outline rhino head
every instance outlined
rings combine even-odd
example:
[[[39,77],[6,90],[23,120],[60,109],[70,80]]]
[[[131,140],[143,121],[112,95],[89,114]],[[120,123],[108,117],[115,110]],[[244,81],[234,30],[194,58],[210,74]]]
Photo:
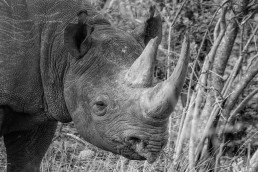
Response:
[[[70,54],[71,62],[64,81],[64,94],[67,107],[70,114],[78,131],[85,140],[101,148],[124,156],[130,159],[141,160],[147,159],[150,163],[154,162],[162,149],[166,144],[168,139],[168,118],[176,105],[185,78],[187,65],[187,58],[180,59],[174,73],[165,81],[154,86],[152,85],[153,65],[157,52],[158,46],[161,40],[161,20],[160,16],[154,16],[153,8],[150,12],[150,18],[141,26],[135,29],[131,34],[115,28],[104,18],[92,17],[85,11],[78,14],[78,23],[74,24],[70,24],[66,27],[64,37],[65,47]]]

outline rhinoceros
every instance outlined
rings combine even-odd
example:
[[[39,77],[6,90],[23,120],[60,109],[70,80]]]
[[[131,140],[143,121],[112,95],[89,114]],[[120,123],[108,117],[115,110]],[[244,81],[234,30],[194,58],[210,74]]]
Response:
[[[160,15],[154,14],[155,9],[151,8],[149,18],[141,25],[129,33],[115,27],[101,14],[88,3],[81,0],[0,0],[0,136],[3,136],[7,154],[7,172],[39,171],[41,161],[53,138],[58,122],[66,123],[73,121],[80,135],[87,141],[100,148],[123,156],[130,159],[139,160],[147,160],[151,163],[156,160],[160,152],[167,142],[168,136],[168,119],[176,104],[184,82],[188,63],[188,57],[181,57],[173,73],[166,81],[152,85],[153,75],[153,65],[156,57],[158,46],[161,42],[162,24]]]

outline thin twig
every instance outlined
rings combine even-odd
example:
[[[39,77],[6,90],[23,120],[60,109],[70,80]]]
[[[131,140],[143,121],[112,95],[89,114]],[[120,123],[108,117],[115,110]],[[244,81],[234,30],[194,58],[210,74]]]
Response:
[[[258,160],[257,162],[258,156],[258,148],[253,155],[250,161],[250,167],[249,172],[257,172],[258,168]]]
[[[187,128],[188,127],[189,127],[190,120],[191,114],[193,111],[194,107],[194,102],[196,95],[197,94],[193,94],[191,97],[191,101],[193,104],[190,104],[188,109],[186,112],[184,108],[183,115],[186,115],[182,117],[184,120],[181,120],[180,126],[183,126],[181,130],[183,131],[179,131],[180,135],[178,135],[175,149],[174,160],[173,164],[176,165],[177,161],[178,162],[180,154],[181,154],[182,149],[183,145],[183,141],[184,141]],[[181,123],[183,122],[184,124]]]
[[[238,114],[236,113],[240,113],[238,112],[244,108],[244,107],[253,96],[258,93],[258,88],[254,90],[246,97],[245,98],[237,107],[231,114],[228,120],[229,122],[233,120],[232,119]]]
[[[68,133],[64,133],[64,136],[67,136],[72,138],[76,140],[85,145],[88,145],[88,143],[77,136],[73,134]]]
[[[177,12],[177,13],[169,27],[169,31],[168,42],[168,51],[167,55],[168,53],[167,60],[167,67],[168,65],[167,73],[168,78],[170,75],[170,69],[169,71],[170,66],[170,62],[169,58],[170,60],[171,45],[171,35],[172,29],[174,25],[174,24],[176,21],[183,7],[187,1],[188,0],[184,0],[182,4],[181,5],[181,6]]]
[[[220,30],[220,19],[219,19],[215,26],[214,30],[213,34],[214,32],[213,37],[214,35],[214,43],[217,38],[219,34]]]
[[[243,49],[243,53],[247,53],[246,52],[253,38],[256,34],[256,33],[258,30],[258,25],[257,25],[251,36],[249,38],[244,48]]]

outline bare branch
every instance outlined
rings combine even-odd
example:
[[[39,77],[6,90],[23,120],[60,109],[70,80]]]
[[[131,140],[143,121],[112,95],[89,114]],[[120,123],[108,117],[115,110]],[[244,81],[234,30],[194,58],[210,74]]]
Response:
[[[224,86],[223,91],[222,89],[222,94],[227,94],[227,91],[228,93],[230,86],[231,88],[231,85],[237,74],[237,70],[238,71],[240,67],[245,54],[252,40],[258,29],[258,26],[257,26],[254,31],[252,35],[249,38],[249,39],[246,44],[242,51],[242,52],[237,62],[234,67],[232,72],[231,72],[230,76],[227,81],[225,85]]]
[[[213,16],[213,17],[206,30],[200,46],[196,57],[194,61],[193,67],[192,70],[190,77],[190,81],[188,89],[187,100],[185,109],[187,109],[189,105],[190,101],[190,94],[192,85],[193,79],[195,73],[195,69],[197,64],[198,59],[199,59],[202,48],[203,48],[204,42],[209,31],[209,28],[213,22],[220,8],[218,9],[217,9]]]
[[[177,13],[169,27],[169,32],[168,41],[168,45],[167,60],[167,67],[168,65],[167,73],[168,78],[170,75],[170,69],[169,71],[170,67],[170,62],[169,58],[170,60],[171,45],[171,34],[173,26],[179,15],[183,7],[187,1],[188,0],[184,0],[183,3],[182,3],[180,8],[177,12]]]
[[[216,53],[217,50],[221,41],[224,36],[226,28],[225,23],[225,17],[227,10],[225,7],[222,10],[220,32],[209,53],[205,60],[202,70],[199,80],[199,82],[203,85],[207,85],[208,73],[211,67],[211,64],[213,64]],[[195,163],[195,153],[194,149],[195,147],[194,143],[195,135],[197,124],[197,120],[198,116],[201,112],[201,104],[203,100],[204,89],[198,85],[197,86],[197,94],[195,106],[192,123],[191,134],[189,144],[189,169],[194,169]]]
[[[223,78],[224,72],[226,68],[229,58],[231,54],[232,50],[238,31],[238,27],[236,22],[233,18],[233,20],[231,20],[227,28],[227,30],[220,44],[213,64],[213,68],[211,74],[211,85],[213,86],[214,90],[215,91],[210,91],[206,99],[206,101],[202,114],[206,115],[210,115],[211,114],[212,118],[210,119],[214,119],[214,115],[212,115],[211,113],[213,108],[214,108],[214,103],[216,107],[217,105],[218,110],[222,108],[220,104],[222,104],[219,102],[223,102],[223,96],[221,95],[221,91],[223,87],[224,83]],[[206,149],[207,152],[210,157],[207,163],[215,165],[214,152],[216,150],[212,144],[214,142],[208,141],[208,147],[211,149]],[[212,133],[208,139],[209,140],[214,140],[214,134],[213,136],[216,126],[217,122],[215,120],[209,129],[208,133]],[[214,168],[215,167],[207,166],[210,168]],[[203,156],[202,159],[204,158]]]
[[[258,89],[253,90],[244,100],[243,100],[231,114],[228,120],[229,122],[233,120],[232,119],[237,115],[237,112],[238,114],[240,110],[241,111],[248,102],[254,95],[258,93]]]
[[[214,43],[217,38],[219,34],[220,30],[220,19],[219,19],[216,24],[214,30],[213,34],[214,32],[213,36],[214,34]]]
[[[258,170],[258,148],[253,155],[250,161],[250,167],[249,172],[257,172]]]
[[[185,138],[187,127],[189,127],[190,123],[190,119],[192,112],[193,114],[194,106],[194,102],[196,95],[197,94],[193,94],[191,97],[191,99],[192,105],[191,103],[187,111],[186,110],[184,107],[183,114],[180,125],[181,127],[182,125],[181,132],[179,128],[179,131],[180,135],[178,135],[176,143],[174,159],[174,163],[175,165],[178,161],[180,155],[182,151],[183,143],[183,142]]]
[[[67,136],[73,138],[75,140],[76,140],[81,143],[85,145],[88,145],[88,143],[82,139],[75,135],[68,133],[64,133],[64,136]]]
[[[188,124],[189,123],[184,120],[190,118],[187,116],[191,114],[186,111],[189,111],[190,97],[191,88],[193,80],[194,74],[195,74],[195,70],[197,63],[198,60],[207,35],[209,31],[209,28],[213,22],[220,8],[218,8],[214,14],[206,30],[200,46],[196,57],[194,61],[193,67],[192,70],[190,77],[190,81],[188,89],[186,105],[183,111],[182,119],[181,120],[178,134],[176,144],[176,152],[174,162],[177,162],[179,155],[181,152],[182,146],[184,139],[184,135],[185,129]],[[191,102],[195,100],[195,96],[194,95],[194,99],[191,100]]]
[[[217,74],[217,75],[214,75],[212,73],[212,84],[217,91],[221,92],[223,85],[223,80],[222,78],[217,76],[218,75],[220,76],[223,76],[229,58],[235,41],[238,31],[238,29],[237,24],[235,20],[232,20],[229,24],[227,28],[227,32],[226,32],[224,37],[218,49],[220,50],[218,52],[217,50],[216,56],[213,67],[213,72]]]
[[[234,106],[237,100],[237,99],[242,92],[258,72],[258,58],[256,58],[252,65],[250,67],[246,72],[246,75],[243,76],[241,80],[242,81],[238,83],[234,90],[235,90],[227,100],[226,104],[225,105],[225,110],[223,110],[223,114],[228,116],[230,115],[228,115]]]

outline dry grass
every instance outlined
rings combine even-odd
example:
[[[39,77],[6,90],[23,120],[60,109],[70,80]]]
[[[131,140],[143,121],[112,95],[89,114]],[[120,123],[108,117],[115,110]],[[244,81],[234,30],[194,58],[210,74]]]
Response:
[[[6,157],[5,149],[4,145],[3,138],[0,137],[0,171],[4,171],[6,168],[6,162],[7,164]]]

